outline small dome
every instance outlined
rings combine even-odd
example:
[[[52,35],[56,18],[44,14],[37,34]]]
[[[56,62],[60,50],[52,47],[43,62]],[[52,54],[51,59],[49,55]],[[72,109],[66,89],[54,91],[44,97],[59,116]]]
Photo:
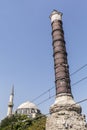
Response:
[[[29,101],[23,103],[17,108],[16,113],[16,114],[27,115],[29,117],[34,118],[36,115],[42,113],[40,111],[35,104]]]
[[[27,108],[33,108],[38,109],[37,106],[33,103],[29,101],[22,103],[18,108],[18,109]]]

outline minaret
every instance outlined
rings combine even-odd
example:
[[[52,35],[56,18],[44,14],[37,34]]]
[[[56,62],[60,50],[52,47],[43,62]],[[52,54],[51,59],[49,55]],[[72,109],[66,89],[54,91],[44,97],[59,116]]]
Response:
[[[13,110],[13,107],[14,103],[13,105],[14,92],[14,86],[12,86],[12,90],[10,96],[8,106],[7,116],[10,117],[13,113],[12,114]]]
[[[55,101],[53,105],[51,105],[50,110],[50,115],[47,119],[46,126],[46,130],[63,130],[67,129],[76,130],[87,130],[85,118],[84,116],[81,116],[81,108],[79,104],[76,104],[74,100],[72,95],[70,82],[69,69],[68,61],[67,57],[66,44],[64,36],[63,26],[62,19],[62,13],[55,10],[50,15],[52,30],[52,36],[53,44],[52,42],[53,47],[53,51],[54,65],[55,76],[55,80],[56,96]]]

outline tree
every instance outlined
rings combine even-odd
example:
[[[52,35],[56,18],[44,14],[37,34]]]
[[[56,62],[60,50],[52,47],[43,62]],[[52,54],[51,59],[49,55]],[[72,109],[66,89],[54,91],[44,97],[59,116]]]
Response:
[[[26,116],[28,115],[20,115],[16,114],[10,117],[7,117],[1,121],[0,130],[25,130],[23,129],[28,130],[45,130],[46,117],[44,115],[40,115],[42,114],[35,116],[37,117],[33,119],[28,117]]]

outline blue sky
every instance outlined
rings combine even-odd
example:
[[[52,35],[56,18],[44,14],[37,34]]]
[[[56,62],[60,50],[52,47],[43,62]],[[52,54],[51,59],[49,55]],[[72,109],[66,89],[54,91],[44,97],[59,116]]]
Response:
[[[14,0],[16,1],[7,0],[0,1],[0,119],[2,119],[6,116],[7,112],[7,107],[10,93],[12,85],[14,84],[15,91],[14,102],[14,111],[22,103],[28,100],[31,101],[45,91],[55,86],[54,81],[55,80],[54,75],[54,69],[53,56],[52,58],[53,53],[51,31],[51,25],[50,21],[49,16],[54,9],[58,10],[63,13],[63,27],[65,34],[65,38],[68,55],[68,61],[70,69],[70,74],[77,70],[79,68],[87,63],[87,6],[87,0],[80,1],[78,0],[69,0],[65,1],[61,0],[36,0],[38,1],[32,0]],[[74,86],[72,85],[72,91],[74,98],[76,102],[87,98],[87,80],[85,80]],[[87,76],[87,66],[79,72],[71,77],[71,84],[74,83]],[[54,103],[54,97],[46,102],[38,106],[41,111],[46,114],[49,110],[50,105]],[[50,96],[48,92],[47,94],[35,101],[34,103],[37,104]],[[83,109],[83,113],[87,116],[87,102],[83,102],[81,105]],[[54,94],[55,90],[53,89],[50,93],[50,95]]]

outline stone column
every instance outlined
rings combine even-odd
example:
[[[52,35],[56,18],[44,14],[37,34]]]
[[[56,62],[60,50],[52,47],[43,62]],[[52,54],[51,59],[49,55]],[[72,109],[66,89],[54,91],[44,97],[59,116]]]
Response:
[[[71,94],[70,80],[69,73],[69,68],[67,60],[67,55],[65,43],[64,37],[64,33],[62,25],[62,13],[55,11],[54,10],[50,16],[52,28],[52,32],[53,46],[53,50],[54,54],[53,52],[54,62],[55,78],[56,94],[57,97],[60,94]]]
[[[65,105],[71,105],[76,103],[74,102],[71,90],[70,79],[69,72],[69,68],[68,61],[67,57],[66,44],[64,36],[63,26],[61,25],[63,25],[62,20],[62,13],[55,10],[51,13],[51,15],[50,16],[52,29],[52,33],[53,47],[53,53],[54,63],[55,79],[56,94],[56,98],[54,103],[50,108],[50,113],[57,111],[61,110],[60,109],[60,108],[64,108]],[[76,107],[75,110],[79,112],[81,112],[81,107],[78,105],[74,106]],[[73,107],[70,108],[73,109]]]
[[[67,130],[65,129],[72,130],[87,130],[87,126],[85,116],[81,115],[81,109],[80,105],[75,102],[72,95],[70,83],[69,69],[67,57],[67,53],[65,44],[64,33],[62,25],[62,13],[55,10],[50,15],[52,30],[53,48],[54,65],[55,77],[55,86],[56,88],[55,101],[53,105],[51,105],[50,110],[50,114],[47,118],[46,126],[46,130]]]

